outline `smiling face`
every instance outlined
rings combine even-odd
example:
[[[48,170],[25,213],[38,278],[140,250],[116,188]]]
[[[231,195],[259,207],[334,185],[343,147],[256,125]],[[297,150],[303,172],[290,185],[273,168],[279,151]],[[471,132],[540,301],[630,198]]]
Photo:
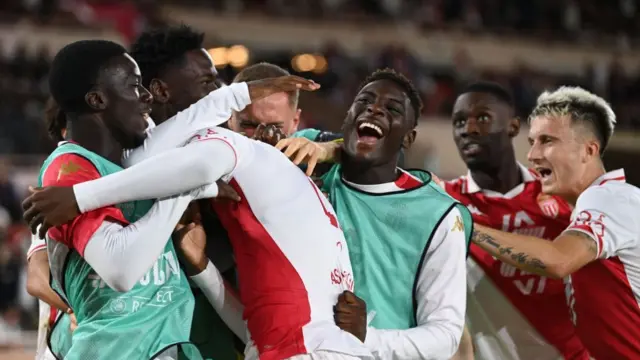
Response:
[[[376,165],[385,163],[397,157],[399,152],[402,147],[408,148],[415,138],[414,122],[415,116],[411,102],[407,94],[401,86],[392,80],[383,79],[374,81],[364,86],[357,95],[348,113],[343,126],[345,154],[351,158]]]
[[[148,125],[148,118],[151,111],[150,105],[153,99],[148,90],[142,86],[140,69],[133,59],[125,54],[114,58],[108,63],[98,77],[98,90],[105,98],[106,105],[103,118],[106,126],[110,130],[114,137],[125,149],[134,148],[141,145],[146,137],[145,131]]]
[[[452,116],[453,130],[453,137],[461,157],[469,169],[475,169],[482,170],[495,168],[500,164],[501,156],[505,151],[511,151],[511,139],[519,132],[519,120],[513,116],[513,110],[510,105],[490,93],[478,92],[468,92],[459,96],[455,102]]]

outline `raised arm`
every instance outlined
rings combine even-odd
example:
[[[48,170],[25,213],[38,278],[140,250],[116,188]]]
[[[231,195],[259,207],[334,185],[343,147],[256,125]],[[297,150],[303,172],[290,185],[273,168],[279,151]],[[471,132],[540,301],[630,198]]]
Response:
[[[171,196],[205,186],[210,186],[223,176],[231,173],[237,162],[236,151],[230,141],[216,133],[214,129],[209,128],[202,130],[195,134],[192,142],[181,148],[173,149],[148,159],[124,170],[96,180],[75,185],[73,189],[78,208],[82,213],[108,205],[137,200],[161,198]],[[215,194],[208,193],[213,197]]]
[[[252,103],[247,82],[233,84],[215,90],[197,102],[161,124],[149,130],[147,138],[143,146],[124,152],[123,161],[126,168],[166,151],[181,146],[193,133],[203,128],[216,126],[222,124],[230,118],[232,111],[240,111]]]
[[[202,128],[218,126],[226,121],[231,117],[232,111],[240,111],[252,102],[278,92],[284,92],[298,90],[313,91],[318,89],[319,85],[310,80],[295,76],[284,76],[282,77],[265,79],[244,83],[237,83],[215,90],[186,109],[180,112],[170,119],[148,131],[148,137],[144,145],[132,150],[125,151],[123,163],[128,167],[166,150],[180,146],[189,135]]]
[[[387,330],[368,327],[365,342],[377,359],[411,360],[426,359],[449,359],[455,354],[458,348],[464,327],[466,302],[466,241],[464,229],[459,225],[462,218],[458,210],[453,208],[437,229],[420,271],[415,296],[418,302],[416,315],[417,327],[405,330]]]

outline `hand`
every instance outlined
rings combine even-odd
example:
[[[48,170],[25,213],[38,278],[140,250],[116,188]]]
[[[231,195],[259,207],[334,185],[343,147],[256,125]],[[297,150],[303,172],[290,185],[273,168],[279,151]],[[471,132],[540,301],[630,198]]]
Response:
[[[230,200],[238,203],[241,199],[239,195],[233,187],[227,183],[219,179],[216,183],[218,187],[218,194],[215,199],[216,201],[223,200]]]
[[[281,140],[287,137],[282,131],[281,129],[273,125],[260,124],[255,128],[254,134],[252,138],[259,141],[264,142],[270,145],[274,146]]]
[[[344,291],[338,298],[338,302],[334,307],[334,321],[341,329],[354,335],[363,342],[365,341],[367,328],[367,310],[365,301],[359,298],[353,293],[349,291]]]
[[[208,259],[205,253],[206,243],[206,235],[202,226],[195,223],[191,223],[187,225],[178,224],[174,233],[173,236],[174,245],[178,251],[178,255],[185,268],[185,272],[190,276],[196,275],[205,270],[208,263]]]
[[[77,326],[78,326],[76,317],[74,313],[73,312],[69,312],[70,320],[70,324],[69,329],[71,334],[72,333],[76,330]]]
[[[307,163],[307,168],[306,172],[307,176],[311,176],[318,162],[330,162],[335,160],[341,146],[340,144],[335,142],[317,143],[301,137],[299,138],[288,138],[281,140],[276,144],[276,148],[282,150],[286,148],[284,155],[291,159],[295,165],[299,165],[302,163]]]
[[[264,79],[247,82],[250,98],[253,101],[264,98],[270,95],[281,92],[288,92],[297,90],[314,91],[320,88],[320,85],[311,80],[300,77],[298,76],[290,75],[288,76],[284,76]]]
[[[49,228],[64,224],[72,220],[80,214],[73,189],[72,187],[66,187],[50,186],[52,187],[38,188],[29,187],[31,195],[23,201],[22,206],[25,211],[23,215],[24,219],[28,223],[32,233],[35,234],[39,225],[41,225],[37,235],[43,240]]]
[[[196,224],[201,224],[201,216],[199,202],[197,201],[192,201],[188,206],[178,223],[175,230],[177,231],[188,225],[192,223]]]

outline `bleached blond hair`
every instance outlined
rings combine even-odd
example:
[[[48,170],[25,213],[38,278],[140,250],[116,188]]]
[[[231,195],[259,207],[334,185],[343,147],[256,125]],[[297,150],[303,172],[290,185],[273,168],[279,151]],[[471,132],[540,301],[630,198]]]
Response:
[[[529,122],[533,119],[540,116],[551,117],[555,117],[570,116],[572,121],[582,123],[590,127],[601,145],[600,154],[603,154],[614,131],[616,120],[616,115],[607,101],[600,97],[582,88],[578,87],[563,86],[553,91],[545,91],[538,97],[536,105],[531,113],[529,117]]]

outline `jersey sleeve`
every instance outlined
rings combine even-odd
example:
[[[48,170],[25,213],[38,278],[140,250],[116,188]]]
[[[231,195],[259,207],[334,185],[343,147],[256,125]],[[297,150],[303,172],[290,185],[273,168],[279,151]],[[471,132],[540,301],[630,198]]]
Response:
[[[636,240],[639,228],[637,223],[635,210],[625,195],[605,186],[593,186],[581,194],[577,201],[571,223],[565,231],[578,231],[587,235],[596,242],[598,258],[607,258],[616,256],[618,252],[633,246]]]
[[[233,158],[225,159],[215,159],[215,161],[232,161],[233,163],[232,169],[228,176],[232,176],[233,172],[237,169],[241,160],[239,154],[240,152],[235,142],[236,139],[227,135],[227,131],[218,127],[209,127],[198,130],[189,140],[188,143],[191,143],[207,141],[219,141],[227,145],[232,150]],[[231,153],[221,154],[221,156],[229,156]]]
[[[121,211],[116,206],[109,206],[82,214],[77,217],[69,223],[49,230],[49,236],[53,239],[64,243],[77,251],[82,255],[87,244],[92,235],[104,221],[118,222],[124,224],[128,223]],[[55,159],[48,167],[45,172],[43,178],[42,186],[70,186],[87,181],[96,179],[100,177],[99,172],[91,162],[84,157],[74,154],[63,154]]]
[[[27,252],[27,260],[29,260],[32,255],[37,252],[46,249],[46,242],[44,239],[40,239],[38,235],[32,235],[31,238],[31,243],[29,248]]]

